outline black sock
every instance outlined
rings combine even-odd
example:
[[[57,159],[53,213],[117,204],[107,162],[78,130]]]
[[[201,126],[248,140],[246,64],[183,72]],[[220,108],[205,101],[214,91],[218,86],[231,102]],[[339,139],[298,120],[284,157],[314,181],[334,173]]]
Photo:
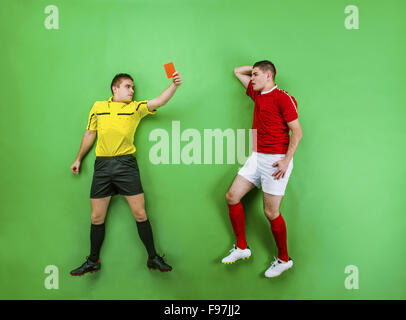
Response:
[[[151,226],[149,220],[148,220],[141,222],[137,222],[137,227],[140,238],[144,244],[148,253],[148,255],[150,259],[156,256],[156,252],[155,250],[152,231]]]
[[[89,258],[91,261],[96,262],[99,260],[99,256],[101,247],[104,239],[105,233],[105,225],[104,223],[100,225],[91,225],[91,233],[90,237],[91,243],[91,252]]]

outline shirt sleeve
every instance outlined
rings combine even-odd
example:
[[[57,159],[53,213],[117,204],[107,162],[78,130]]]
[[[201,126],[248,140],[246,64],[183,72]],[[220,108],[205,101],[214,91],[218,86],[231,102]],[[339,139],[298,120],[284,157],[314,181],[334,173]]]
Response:
[[[246,94],[250,97],[255,101],[255,99],[257,96],[259,92],[253,90],[252,82],[251,79],[247,87]]]
[[[97,121],[96,106],[96,102],[91,109],[89,114],[87,126],[87,130],[97,130]]]
[[[297,103],[294,97],[285,92],[283,92],[280,97],[279,102],[279,107],[281,111],[283,119],[287,123],[295,120],[298,119]]]
[[[144,101],[140,101],[136,102],[136,111],[141,119],[147,115],[150,114],[154,114],[157,112],[155,111],[150,112],[148,108],[147,109],[147,104],[149,100],[142,100]]]

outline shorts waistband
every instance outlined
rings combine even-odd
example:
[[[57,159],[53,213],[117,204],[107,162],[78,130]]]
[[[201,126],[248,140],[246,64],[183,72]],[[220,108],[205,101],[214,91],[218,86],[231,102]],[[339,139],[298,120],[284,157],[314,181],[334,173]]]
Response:
[[[252,154],[256,154],[262,156],[275,156],[279,157],[282,156],[286,156],[286,154],[274,154],[262,153],[253,151]]]
[[[134,158],[136,157],[132,154],[126,154],[126,155],[110,156],[96,156],[96,159],[112,159],[129,158]]]

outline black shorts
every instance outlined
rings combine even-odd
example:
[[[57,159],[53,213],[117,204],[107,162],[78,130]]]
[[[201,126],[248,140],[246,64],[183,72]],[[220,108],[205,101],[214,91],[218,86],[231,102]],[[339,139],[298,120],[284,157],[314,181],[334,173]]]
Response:
[[[96,157],[94,168],[94,172],[90,196],[92,198],[101,198],[116,195],[114,194],[129,195],[134,195],[143,193],[143,189],[141,183],[139,170],[136,158],[132,155],[121,155],[123,156],[105,157]]]

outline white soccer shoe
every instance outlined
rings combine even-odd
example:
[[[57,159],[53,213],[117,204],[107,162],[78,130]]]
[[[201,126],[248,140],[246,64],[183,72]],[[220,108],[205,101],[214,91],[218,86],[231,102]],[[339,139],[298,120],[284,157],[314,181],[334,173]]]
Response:
[[[245,249],[244,250],[239,248],[234,245],[234,247],[230,250],[231,254],[230,254],[226,257],[222,259],[222,263],[225,264],[231,264],[237,261],[237,260],[244,259],[242,260],[248,259],[251,255],[251,251],[248,247]]]
[[[290,257],[288,261],[289,262],[284,262],[277,258],[275,258],[275,259],[271,265],[266,271],[265,273],[265,277],[271,278],[279,276],[281,273],[287,270],[293,266],[293,261]]]

